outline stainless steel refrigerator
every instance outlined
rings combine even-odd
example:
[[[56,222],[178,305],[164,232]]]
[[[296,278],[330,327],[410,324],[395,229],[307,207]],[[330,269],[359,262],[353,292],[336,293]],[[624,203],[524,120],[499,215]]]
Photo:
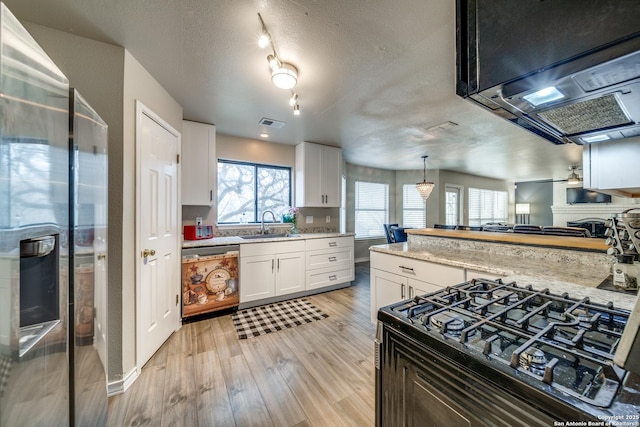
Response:
[[[94,347],[93,330],[85,328],[93,314],[87,295],[78,303],[78,293],[88,293],[87,288],[69,287],[83,280],[81,276],[91,269],[80,255],[84,255],[83,236],[90,234],[85,218],[92,217],[91,228],[106,231],[106,196],[84,196],[82,170],[92,168],[92,172],[106,170],[106,146],[90,146],[91,157],[101,157],[99,161],[85,167],[81,162],[83,149],[69,150],[76,145],[70,137],[70,101],[68,80],[8,9],[0,2],[0,426],[40,426],[97,425],[106,424],[106,384],[102,364],[85,349]],[[96,243],[94,236],[91,249],[94,254],[106,252],[106,241]],[[91,208],[84,201],[93,200]],[[106,192],[106,180],[101,184]],[[104,130],[104,122],[97,126]],[[75,310],[80,306],[89,310]],[[82,338],[76,335],[84,330]]]

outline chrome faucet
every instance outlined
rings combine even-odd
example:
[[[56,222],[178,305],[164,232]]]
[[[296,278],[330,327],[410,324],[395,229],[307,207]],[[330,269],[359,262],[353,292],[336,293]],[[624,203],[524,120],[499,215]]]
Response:
[[[276,222],[276,218],[274,212],[270,210],[265,210],[262,215],[261,226],[261,230],[260,234],[267,234],[269,229],[267,228],[265,228],[264,223],[265,214],[270,213],[273,219],[274,224]]]

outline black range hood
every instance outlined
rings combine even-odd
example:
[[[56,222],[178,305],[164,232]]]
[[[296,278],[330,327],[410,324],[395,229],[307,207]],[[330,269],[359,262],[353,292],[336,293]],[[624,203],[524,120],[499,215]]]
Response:
[[[556,144],[572,143],[581,144],[640,136],[640,0],[520,0],[457,0],[456,18],[457,76],[456,93],[488,109],[494,113]]]

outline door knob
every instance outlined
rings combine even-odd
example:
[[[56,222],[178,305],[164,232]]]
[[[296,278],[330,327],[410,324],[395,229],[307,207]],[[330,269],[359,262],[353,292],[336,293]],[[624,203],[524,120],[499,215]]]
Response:
[[[150,256],[154,256],[156,252],[154,249],[144,249],[142,253],[142,256],[146,258],[146,257]]]

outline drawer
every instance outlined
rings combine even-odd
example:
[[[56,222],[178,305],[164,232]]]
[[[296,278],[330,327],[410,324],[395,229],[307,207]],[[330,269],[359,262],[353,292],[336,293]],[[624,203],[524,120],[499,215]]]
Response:
[[[346,264],[353,264],[353,247],[347,247],[349,248],[329,249],[319,250],[306,252],[306,269],[311,269],[331,267]]]
[[[240,245],[240,256],[246,256],[271,255],[279,253],[298,252],[305,252],[305,240],[298,240],[257,243],[244,243]]]
[[[354,265],[352,264],[347,266],[336,268],[330,268],[311,270],[306,272],[306,289],[308,290],[321,288],[339,284],[352,281],[354,280]]]
[[[306,240],[306,250],[313,250],[328,249],[350,247],[354,247],[354,240],[353,236],[341,236],[341,237],[309,239]]]
[[[434,284],[443,287],[459,284],[465,282],[465,273],[463,268],[453,267],[441,264],[409,258],[386,254],[373,251],[371,253],[371,268],[374,268],[417,280]]]

